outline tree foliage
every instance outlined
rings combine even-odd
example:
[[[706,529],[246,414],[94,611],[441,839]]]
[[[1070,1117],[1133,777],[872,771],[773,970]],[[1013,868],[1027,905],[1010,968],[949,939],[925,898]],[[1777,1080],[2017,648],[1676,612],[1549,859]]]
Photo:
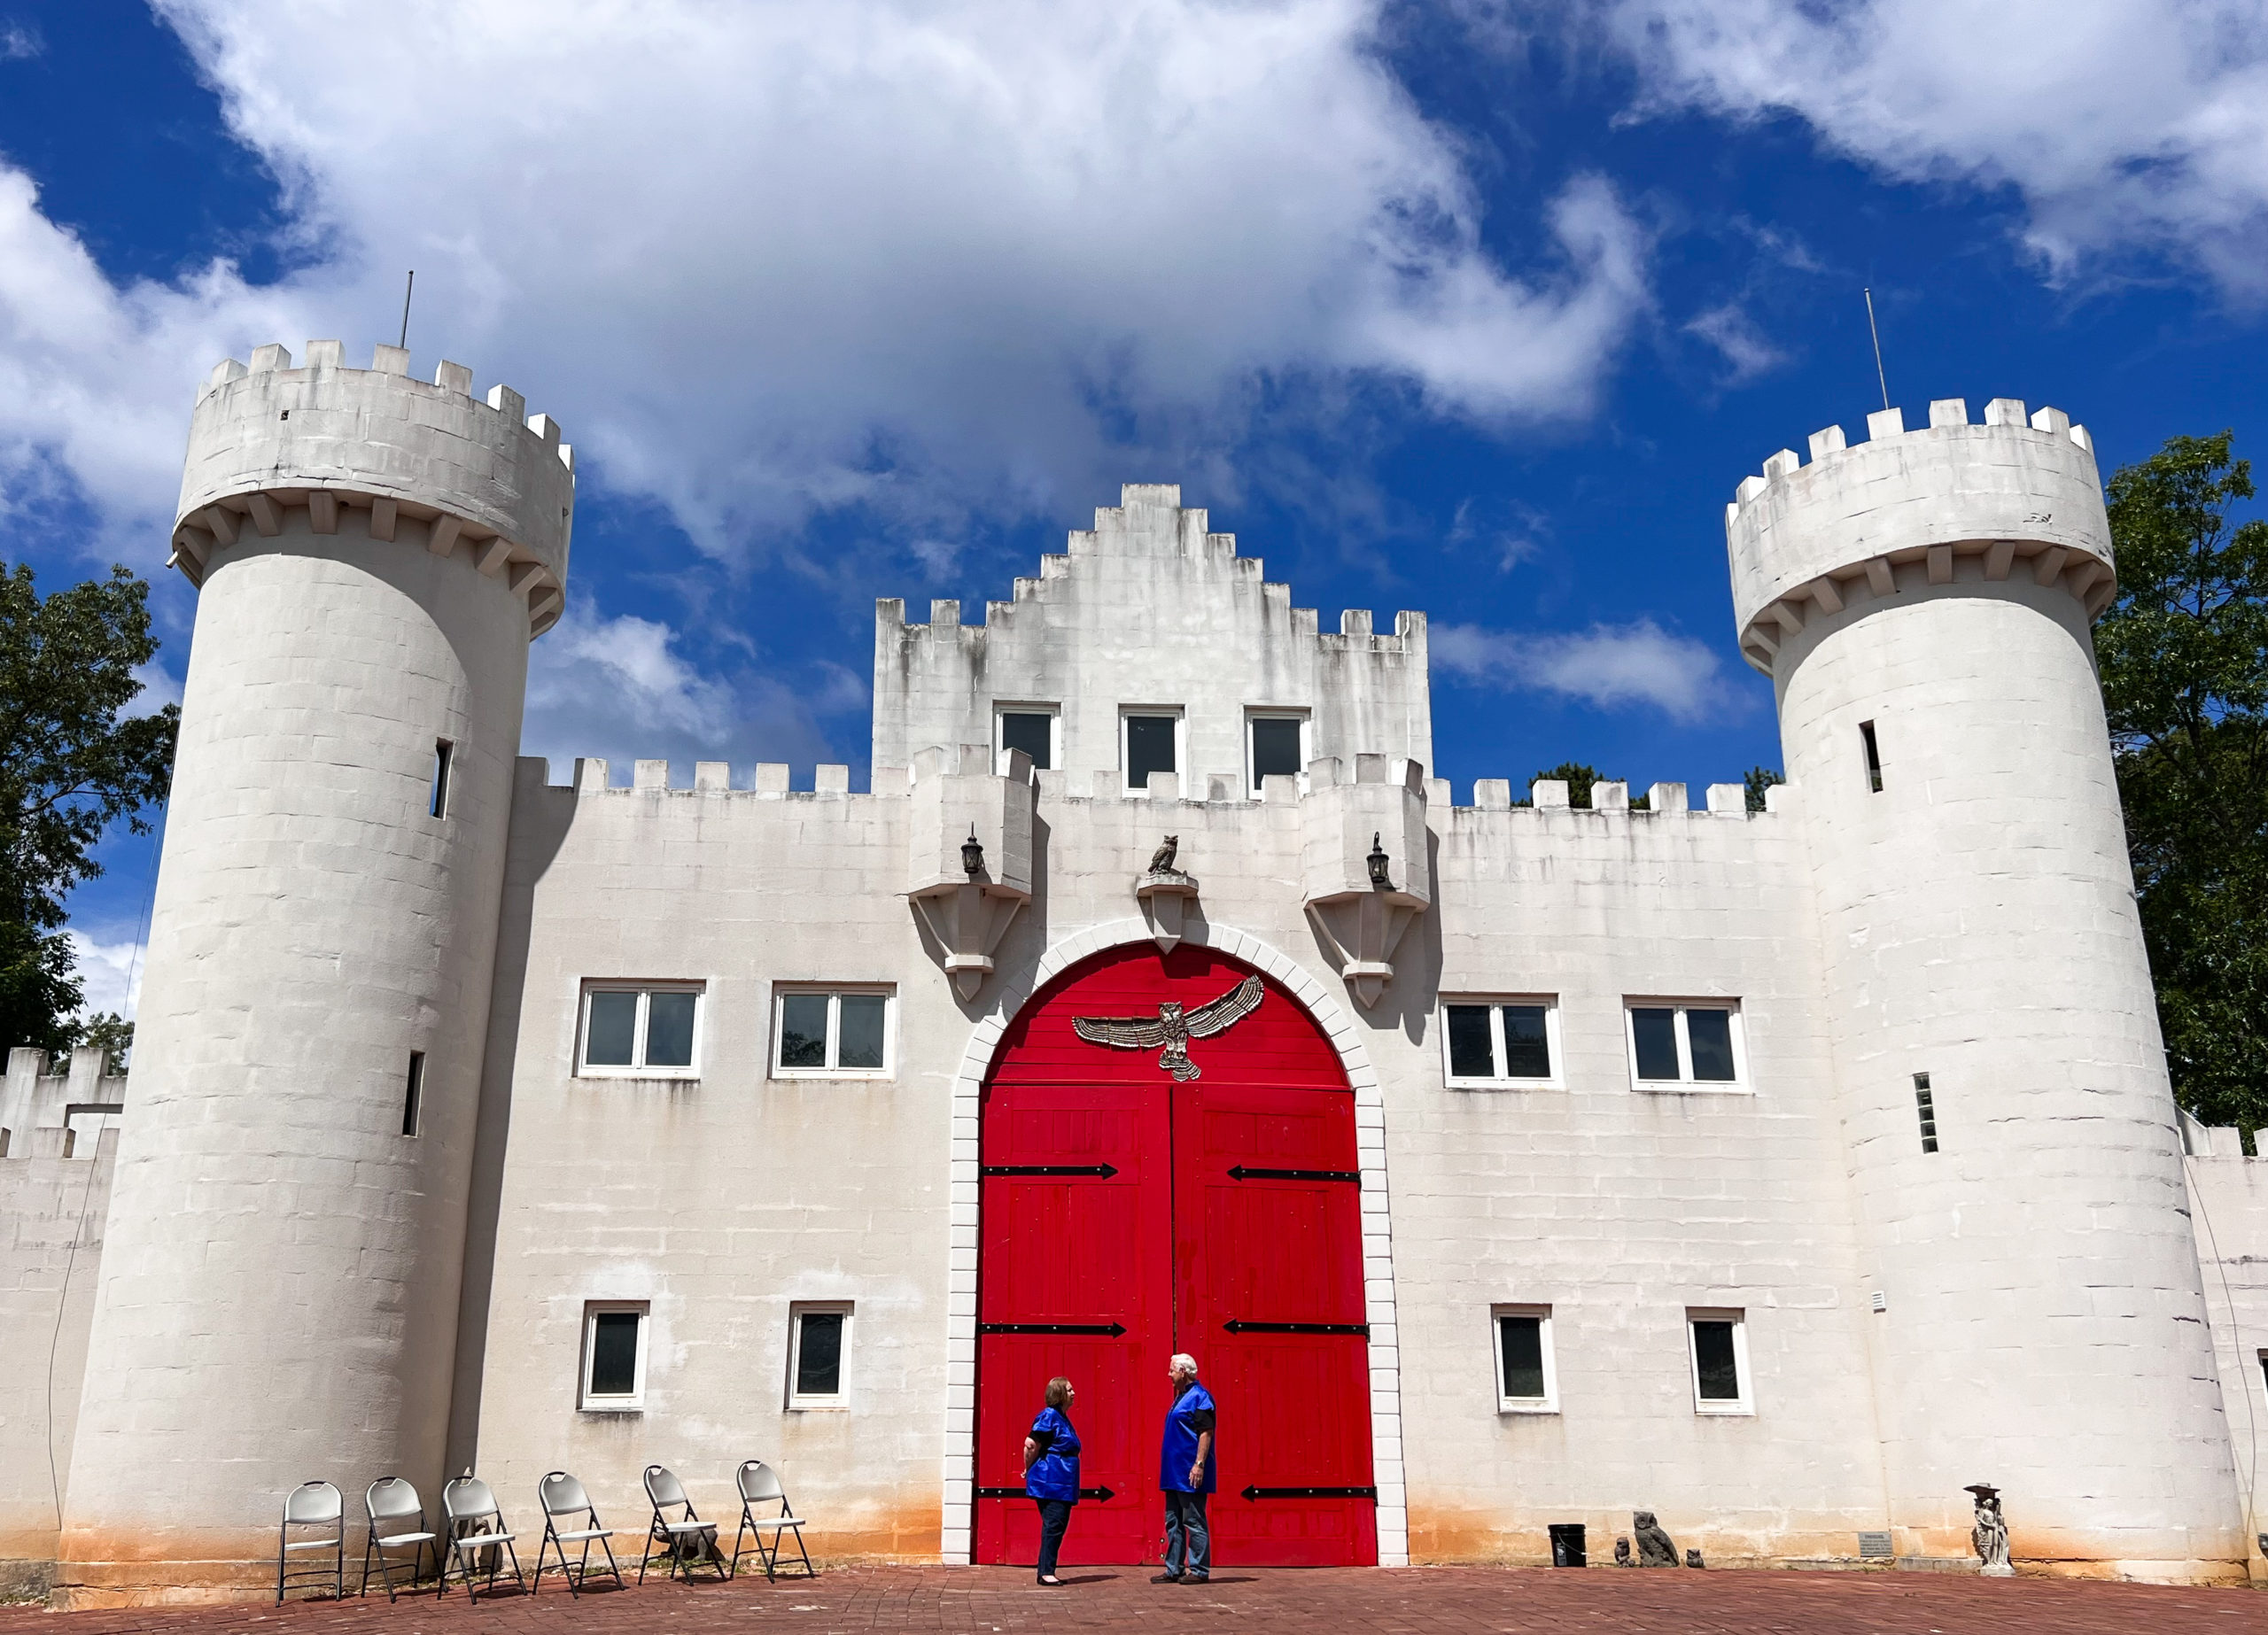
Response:
[[[1536,771],[1530,780],[1530,787],[1539,780],[1558,780],[1567,783],[1571,807],[1589,809],[1594,784],[1603,781],[1613,781],[1587,763],[1566,762],[1550,769]],[[1650,797],[1644,794],[1631,797],[1630,808],[1638,810],[1650,810]],[[1524,794],[1511,803],[1518,808],[1532,805],[1532,795]]]
[[[2230,431],[2214,437],[2171,438],[2155,456],[2117,471],[2109,481],[2109,508],[2120,585],[2119,600],[2096,627],[2095,642],[2142,920],[2177,1099],[2210,1124],[2268,1125],[2268,521],[2235,521],[2233,508],[2255,498],[2249,461],[2234,458]]]
[[[1744,805],[1746,811],[1759,814],[1767,810],[1767,792],[1770,787],[1786,783],[1785,776],[1778,771],[1758,764],[1751,768],[1744,776]]]
[[[133,672],[153,656],[145,584],[123,569],[41,599],[29,567],[0,572],[0,1044],[66,1049],[77,1029],[69,1019],[82,1003],[71,949],[63,934],[69,890],[102,872],[92,850],[108,826],[121,820],[137,833],[150,831],[149,810],[166,798],[179,722],[176,707],[134,717],[125,712],[143,686]]]

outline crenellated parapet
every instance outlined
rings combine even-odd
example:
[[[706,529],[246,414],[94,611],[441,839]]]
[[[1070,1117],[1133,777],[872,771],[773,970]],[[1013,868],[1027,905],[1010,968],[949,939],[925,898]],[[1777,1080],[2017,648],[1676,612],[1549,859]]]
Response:
[[[2051,407],[2028,416],[2022,400],[1999,398],[1987,405],[1984,424],[1971,424],[1964,399],[1935,400],[1928,429],[1907,431],[1897,407],[1869,415],[1868,442],[1848,446],[1839,425],[1811,436],[1808,462],[1784,448],[1741,484],[1725,516],[1741,651],[1753,667],[1769,675],[1780,646],[1814,617],[1838,615],[1852,601],[1953,583],[1958,576],[1999,583],[2021,572],[2040,586],[2059,586],[2078,600],[2092,620],[2117,596],[2112,553],[2094,455],[2086,430]]]
[[[302,512],[308,533],[365,532],[372,539],[461,558],[526,601],[532,637],[548,630],[562,614],[575,486],[572,452],[549,415],[528,415],[520,392],[501,384],[476,399],[470,369],[444,360],[431,384],[410,377],[407,350],[379,345],[369,370],[346,368],[339,341],[312,341],[299,367],[280,344],[256,348],[249,365],[229,359],[216,366],[198,393],[169,563],[200,586],[217,557],[248,534],[272,539],[287,531],[289,513]]]

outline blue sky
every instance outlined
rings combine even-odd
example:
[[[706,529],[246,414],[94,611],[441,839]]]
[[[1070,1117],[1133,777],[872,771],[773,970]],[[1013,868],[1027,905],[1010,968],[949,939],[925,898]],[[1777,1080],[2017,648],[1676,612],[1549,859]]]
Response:
[[[1436,769],[1458,787],[1580,758],[1631,780],[1725,781],[1779,757],[1768,688],[1735,653],[1720,527],[1724,500],[1772,451],[1880,406],[1860,290],[1875,291],[1891,396],[1915,419],[1935,396],[2053,402],[2090,426],[2107,471],[2178,434],[2232,427],[2257,453],[2268,291],[2268,6],[2193,0],[1915,0],[1798,8],[1751,0],[1467,1],[1426,7],[1340,0],[694,4],[689,0],[500,0],[462,5],[0,0],[0,557],[30,562],[50,587],[120,560],[151,577],[164,649],[150,696],[178,690],[194,594],[160,567],[193,383],[221,356],[338,337],[353,360],[395,333],[404,269],[419,272],[409,345],[423,373],[447,355],[563,421],[581,474],[568,619],[533,648],[528,753],[792,762],[848,761],[864,787],[874,597],[995,599],[1127,481],[1174,481],[1331,625],[1341,608],[1425,608],[1434,620]],[[138,932],[151,848],[121,837],[74,904],[92,998],[109,1003]]]

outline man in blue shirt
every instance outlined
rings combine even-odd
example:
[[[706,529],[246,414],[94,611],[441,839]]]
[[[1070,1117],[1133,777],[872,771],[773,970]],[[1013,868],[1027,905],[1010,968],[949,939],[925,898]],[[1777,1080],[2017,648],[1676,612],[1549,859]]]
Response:
[[[1186,1353],[1172,1356],[1169,1366],[1176,1399],[1165,1421],[1160,1479],[1166,1503],[1165,1571],[1153,1578],[1153,1583],[1205,1584],[1209,1577],[1209,1538],[1206,1516],[1207,1496],[1215,1490],[1214,1447],[1216,1414],[1213,1399],[1198,1380],[1198,1364]]]

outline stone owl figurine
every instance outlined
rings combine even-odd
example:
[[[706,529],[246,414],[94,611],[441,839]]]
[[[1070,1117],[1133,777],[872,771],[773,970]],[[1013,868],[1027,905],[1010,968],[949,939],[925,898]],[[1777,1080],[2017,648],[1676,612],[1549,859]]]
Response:
[[[1174,868],[1177,849],[1178,835],[1168,834],[1154,852],[1149,864],[1149,873],[1170,872]]]

